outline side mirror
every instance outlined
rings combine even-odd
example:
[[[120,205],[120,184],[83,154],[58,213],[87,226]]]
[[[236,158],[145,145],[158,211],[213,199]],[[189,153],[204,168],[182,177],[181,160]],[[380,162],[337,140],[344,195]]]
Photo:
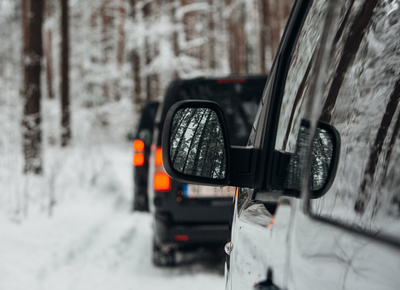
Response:
[[[334,181],[339,160],[340,148],[340,136],[337,130],[332,126],[326,123],[318,122],[315,135],[313,140],[311,156],[309,155],[311,134],[310,123],[303,119],[300,126],[295,148],[294,153],[289,153],[277,151],[274,152],[274,171],[272,185],[273,190],[264,191],[260,190],[255,190],[252,198],[257,201],[264,202],[275,202],[282,196],[287,196],[300,197],[304,181],[304,173],[307,167],[308,162],[311,162],[311,168],[309,184],[310,194],[311,198],[319,198],[327,192]]]
[[[167,173],[177,180],[186,181],[190,181],[202,184],[214,184],[225,185],[228,183],[229,171],[229,142],[225,123],[222,110],[216,103],[207,101],[195,101],[187,102],[183,101],[176,104],[171,108],[167,115],[165,122],[162,139],[163,164]]]
[[[337,130],[332,126],[326,123],[318,122],[313,141],[311,156],[311,168],[309,186],[311,198],[317,198],[326,193],[332,184],[335,177],[339,159],[340,149],[340,136]],[[304,172],[307,163],[308,153],[311,135],[309,121],[302,120],[294,154],[291,157],[287,169],[287,173],[285,185],[285,189],[290,190],[295,190],[299,194],[302,188]]]

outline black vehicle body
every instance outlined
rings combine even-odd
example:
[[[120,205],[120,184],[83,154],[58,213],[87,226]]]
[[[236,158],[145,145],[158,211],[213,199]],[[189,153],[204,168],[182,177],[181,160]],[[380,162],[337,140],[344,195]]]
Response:
[[[133,210],[142,211],[148,211],[148,175],[149,165],[150,147],[153,137],[153,132],[156,114],[159,103],[158,101],[153,101],[147,103],[143,108],[134,140],[134,150],[133,163],[134,167],[133,174],[134,185],[133,204]]]
[[[211,102],[183,102],[176,105],[168,114],[163,134],[163,147],[165,168],[170,175],[182,181],[203,184],[238,186],[232,224],[231,241],[227,244],[226,289],[265,289],[400,289],[400,283],[400,144],[400,1],[368,0],[340,1],[298,0],[294,5],[270,73],[259,109],[246,147],[232,146],[227,137],[226,120],[220,106]],[[190,164],[206,164],[209,154],[197,139],[209,138],[209,134],[219,142],[218,148],[222,148],[216,167],[221,175],[208,175],[199,170],[191,171]],[[178,121],[189,112],[195,116],[205,112],[213,116],[212,121],[194,133]],[[171,153],[176,151],[188,156],[177,160]],[[171,133],[178,130],[185,132],[175,136]]]
[[[169,265],[174,263],[174,250],[188,248],[200,245],[224,245],[229,238],[229,222],[233,213],[232,200],[235,188],[224,190],[208,187],[197,189],[203,195],[195,197],[188,195],[195,190],[186,184],[172,179],[167,187],[161,191],[157,186],[156,175],[166,174],[161,163],[156,164],[161,146],[161,134],[166,114],[172,105],[181,100],[196,99],[213,100],[222,106],[231,124],[229,134],[232,144],[245,145],[254,119],[254,113],[258,105],[267,79],[267,75],[240,75],[231,77],[213,78],[198,78],[187,80],[180,80],[172,82],[166,92],[165,98],[157,113],[150,167],[150,178],[149,187],[151,200],[150,208],[154,216],[154,262],[158,265]]]

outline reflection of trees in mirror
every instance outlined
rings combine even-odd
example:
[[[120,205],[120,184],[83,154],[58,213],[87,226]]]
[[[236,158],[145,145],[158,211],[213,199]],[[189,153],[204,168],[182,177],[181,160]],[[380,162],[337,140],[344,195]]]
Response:
[[[310,179],[310,190],[320,190],[324,185],[327,180],[332,160],[333,153],[333,149],[332,136],[325,130],[317,127],[317,131],[314,140],[312,155],[312,162]]]
[[[315,191],[322,189],[329,177],[328,175],[330,170],[333,154],[333,136],[326,130],[321,128],[317,128],[313,143],[312,156],[312,160],[310,176],[310,182],[309,184],[310,190]],[[303,177],[304,177],[305,167],[307,163],[307,157],[308,145],[310,141],[310,128],[306,125],[301,124],[294,154],[291,157],[287,170],[287,174],[285,188],[299,190],[301,190]]]
[[[225,178],[226,156],[224,146],[224,140],[221,126],[216,113],[210,109],[206,108],[186,108],[178,111],[173,118],[170,143],[171,144],[170,151],[171,160],[174,168],[178,171],[186,174],[217,179]]]

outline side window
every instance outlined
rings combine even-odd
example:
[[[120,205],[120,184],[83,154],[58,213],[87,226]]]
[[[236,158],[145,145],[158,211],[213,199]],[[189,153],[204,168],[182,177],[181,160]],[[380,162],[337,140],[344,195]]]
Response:
[[[353,0],[342,3],[335,11],[329,24],[325,26],[323,20],[328,6],[321,1],[314,1],[301,32],[287,78],[280,116],[275,149],[292,153],[295,147],[301,119],[307,119],[314,122],[318,120],[332,125],[339,133],[341,140],[341,148],[336,177],[327,193],[320,198],[309,201],[311,214],[339,225],[364,232],[370,235],[394,238],[400,241],[400,103],[400,21],[400,6],[398,1],[385,1]],[[317,64],[317,43],[322,37],[322,31],[328,42],[321,45],[324,58]],[[318,79],[317,70],[325,75]]]
[[[269,102],[268,97],[271,96],[271,92],[276,75],[276,64],[270,69],[269,79],[265,88],[256,113],[254,119],[247,145],[250,146],[260,147],[263,139],[264,130],[261,128],[265,123],[263,119],[266,115],[266,112],[269,111]],[[285,27],[289,17],[291,11],[294,4],[295,0],[291,0],[287,1],[278,1],[276,8],[281,11],[280,15],[281,19],[280,23],[276,22],[281,28]],[[264,18],[267,22],[271,21],[271,23],[265,25],[272,25],[275,27],[269,27],[269,29],[276,30],[277,26],[272,24],[275,20]],[[279,35],[278,39],[282,37],[282,35]],[[283,34],[283,30],[279,32]],[[276,46],[279,43],[275,43]],[[268,30],[268,27],[265,28]]]
[[[288,74],[286,80],[279,119],[277,136],[275,145],[275,149],[280,151],[293,153],[296,145],[297,135],[299,131],[301,120],[308,113],[306,109],[308,92],[311,79],[311,73],[316,59],[317,45],[322,33],[323,24],[327,11],[328,1],[314,1],[309,11],[300,33],[299,38],[292,57]]]
[[[341,139],[341,151],[336,178],[330,189],[322,198],[311,201],[311,213],[316,216],[331,220],[342,225],[376,236],[382,235],[400,240],[400,138],[399,134],[400,124],[400,24],[399,20],[400,10],[398,1],[354,1],[349,5],[342,7],[340,18],[334,31],[333,44],[329,47],[331,57],[328,64],[329,77],[323,85],[323,93],[318,103],[320,120],[333,125],[339,132]]]

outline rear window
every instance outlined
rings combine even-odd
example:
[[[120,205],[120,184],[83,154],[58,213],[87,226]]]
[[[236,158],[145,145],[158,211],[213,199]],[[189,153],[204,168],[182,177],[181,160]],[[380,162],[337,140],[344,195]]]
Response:
[[[157,102],[150,102],[143,108],[142,113],[140,120],[139,126],[139,130],[141,130],[145,128],[147,129],[151,129],[152,130],[154,125],[154,121],[156,114],[157,109],[159,105],[159,103]]]
[[[170,107],[177,102],[183,100],[197,99],[202,100],[211,100],[217,102],[222,108],[224,112],[228,127],[230,142],[233,145],[245,146],[247,141],[257,108],[262,95],[267,78],[266,76],[259,76],[261,77],[243,78],[199,79],[173,82],[168,90],[165,98],[161,120],[164,120],[167,113]]]

